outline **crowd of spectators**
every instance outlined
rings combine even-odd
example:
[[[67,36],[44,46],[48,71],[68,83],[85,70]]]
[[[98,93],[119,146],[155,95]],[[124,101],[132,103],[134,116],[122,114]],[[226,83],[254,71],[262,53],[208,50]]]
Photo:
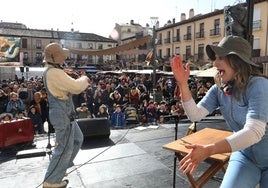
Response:
[[[91,83],[85,91],[77,95],[73,96],[73,99],[78,118],[92,118],[105,117],[111,120],[111,126],[122,126],[126,124],[126,116],[125,111],[126,107],[131,106],[135,107],[139,122],[146,124],[160,124],[166,121],[165,117],[172,115],[185,115],[180,99],[180,91],[176,83],[173,78],[161,75],[157,75],[156,89],[154,91],[151,75],[129,74],[124,73],[120,74],[101,74],[88,75],[91,81]],[[2,122],[15,120],[23,117],[32,119],[35,133],[39,135],[44,133],[43,123],[48,122],[50,132],[54,131],[52,126],[49,121],[49,116],[48,111],[49,105],[47,100],[46,91],[43,86],[43,82],[42,77],[35,76],[27,80],[23,78],[14,80],[2,80],[0,84],[0,117]],[[201,99],[212,84],[211,80],[198,80],[193,77],[189,80],[189,86],[193,96],[197,102]]]

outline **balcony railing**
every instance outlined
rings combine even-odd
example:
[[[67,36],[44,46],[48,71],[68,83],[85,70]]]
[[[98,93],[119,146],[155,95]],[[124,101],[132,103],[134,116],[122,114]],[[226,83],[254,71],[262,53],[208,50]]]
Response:
[[[164,38],[164,42],[165,44],[170,43],[170,38],[166,38],[165,40]]]
[[[211,29],[210,32],[210,36],[217,36],[221,35],[221,29],[219,28],[215,29]]]
[[[180,40],[180,36],[177,36],[173,37],[173,42],[182,42]]]
[[[252,26],[253,30],[260,30],[261,28],[261,20],[255,20],[257,21],[253,21],[253,25]]]
[[[192,39],[192,35],[191,34],[187,34],[185,35],[184,36],[184,40],[191,40]]]
[[[202,32],[198,32],[195,34],[195,38],[198,38],[196,39],[200,38],[204,38],[205,36],[205,34],[203,30]]]

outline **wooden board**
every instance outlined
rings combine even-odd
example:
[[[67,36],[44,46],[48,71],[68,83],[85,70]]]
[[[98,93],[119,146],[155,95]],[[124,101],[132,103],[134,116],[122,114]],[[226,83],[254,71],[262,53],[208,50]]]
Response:
[[[181,153],[185,154],[189,153],[190,149],[185,148],[185,145],[190,144],[202,144],[202,145],[214,143],[227,137],[233,133],[231,132],[222,130],[207,128],[205,128],[197,132],[184,137],[177,140],[169,143],[163,146],[164,149],[170,150],[177,153]],[[222,154],[217,154],[210,156],[211,159],[223,161],[229,160],[228,159],[230,155],[229,153],[226,153]]]

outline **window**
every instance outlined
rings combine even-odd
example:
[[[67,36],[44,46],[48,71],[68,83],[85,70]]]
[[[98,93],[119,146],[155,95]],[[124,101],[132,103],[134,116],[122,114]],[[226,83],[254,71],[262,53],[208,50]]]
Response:
[[[198,58],[199,60],[204,59],[204,44],[199,44],[198,47]]]
[[[187,34],[191,34],[191,26],[187,26]]]
[[[166,54],[165,58],[168,62],[170,57],[171,57],[170,54],[170,48],[166,48]]]
[[[89,49],[93,49],[93,43],[88,43],[88,47]]]
[[[176,55],[180,55],[180,47],[175,47],[175,53]]]
[[[191,56],[191,46],[189,45],[187,46],[186,47],[186,60],[188,60]]]
[[[158,51],[158,57],[161,58],[162,58],[162,50],[160,48]]]
[[[27,39],[23,38],[22,40],[22,44],[21,47],[25,49],[27,49]]]
[[[76,43],[76,48],[82,48],[82,43]]]
[[[176,32],[176,36],[174,38],[175,43],[176,42],[180,42],[180,29],[177,29]]]
[[[98,49],[103,49],[103,44],[98,44]]]
[[[35,62],[37,63],[41,63],[43,61],[42,54],[41,52],[37,52],[35,55]]]
[[[23,60],[28,60],[28,52],[24,52],[23,56]]]
[[[215,34],[216,35],[220,35],[220,19],[216,19],[214,22]]]
[[[200,38],[204,38],[204,23],[200,23]]]
[[[36,49],[41,49],[42,47],[42,45],[41,40],[36,40]]]
[[[256,30],[261,29],[261,22],[260,13],[260,9],[254,9],[253,22],[253,30]]]
[[[162,33],[159,34],[159,39],[158,44],[160,44],[161,46],[162,42]]]
[[[253,45],[253,49],[260,49],[260,38],[258,37],[254,37]]]

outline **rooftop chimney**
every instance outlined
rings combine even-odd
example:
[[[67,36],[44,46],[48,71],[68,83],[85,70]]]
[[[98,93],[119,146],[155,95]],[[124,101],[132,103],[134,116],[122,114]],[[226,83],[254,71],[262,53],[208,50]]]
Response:
[[[186,14],[185,13],[181,13],[181,21],[186,20]]]
[[[189,14],[189,18],[193,18],[194,16],[194,9],[190,9]]]

